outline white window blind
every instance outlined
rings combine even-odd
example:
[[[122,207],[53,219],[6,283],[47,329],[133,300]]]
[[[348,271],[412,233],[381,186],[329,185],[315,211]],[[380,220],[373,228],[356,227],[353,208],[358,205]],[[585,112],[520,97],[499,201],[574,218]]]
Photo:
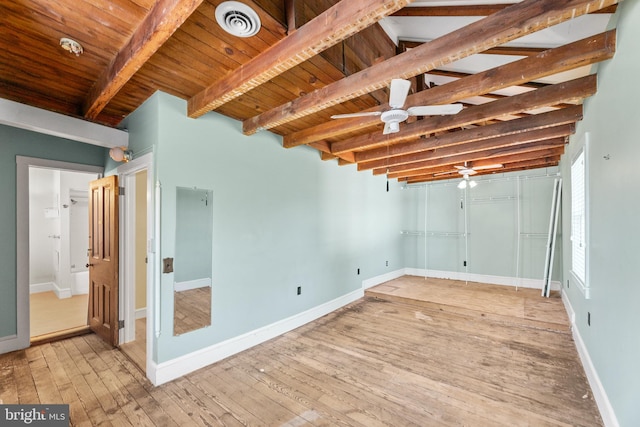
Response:
[[[575,160],[571,167],[571,219],[572,264],[571,268],[576,277],[581,281],[583,286],[586,285],[586,206],[585,199],[586,195],[585,188],[586,183],[585,174],[585,156],[583,150]]]

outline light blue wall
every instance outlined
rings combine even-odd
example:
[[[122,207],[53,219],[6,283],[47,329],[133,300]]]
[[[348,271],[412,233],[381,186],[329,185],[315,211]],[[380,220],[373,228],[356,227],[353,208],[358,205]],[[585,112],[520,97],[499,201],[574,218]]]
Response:
[[[119,127],[126,129],[129,135],[129,142],[128,149],[132,151],[134,159],[148,153],[153,153],[159,138],[159,134],[160,130],[158,124],[160,96],[157,91],[124,120]],[[105,170],[107,174],[114,173],[116,168],[123,164],[115,162],[107,155]]]
[[[161,275],[161,334],[158,341],[157,361],[162,362],[214,344],[297,314],[361,288],[362,280],[404,267],[400,234],[403,203],[402,192],[393,182],[388,193],[385,179],[356,171],[355,167],[340,167],[334,162],[322,162],[317,151],[304,147],[288,150],[282,148],[280,137],[266,131],[249,137],[241,134],[241,123],[213,113],[195,120],[186,117],[186,101],[160,93],[153,96],[159,103],[159,133],[155,152],[157,178],[162,184],[161,231],[161,257],[175,257],[176,187],[194,187],[212,189],[214,202],[213,251],[212,326],[176,337],[172,335],[173,291],[174,273]],[[302,286],[302,295],[296,296],[297,286]]]
[[[106,150],[104,148],[77,142],[7,126],[0,125],[0,201],[0,236],[0,339],[16,333],[16,199],[16,156],[24,156],[99,166],[104,164]]]
[[[638,100],[640,96],[638,80],[640,73],[640,2],[627,0],[619,5],[619,19],[617,27],[617,47],[615,57],[598,67],[598,93],[585,102],[584,119],[580,123],[562,162],[562,174],[569,178],[571,161],[580,148],[585,132],[589,133],[590,141],[587,151],[588,184],[588,242],[587,251],[588,277],[592,298],[586,301],[570,274],[571,245],[569,240],[570,220],[570,183],[568,179],[564,198],[565,256],[565,290],[575,312],[577,329],[584,342],[621,426],[640,426],[640,332],[640,283],[637,276],[640,263],[640,229],[638,222],[640,215],[640,177],[638,170],[640,151]],[[591,313],[591,326],[587,325],[587,314]]]
[[[472,274],[542,280],[544,273],[544,264],[554,180],[559,169],[549,168],[523,172],[489,175],[473,178],[480,184],[473,189],[461,190],[456,187],[460,179],[437,182],[414,187],[406,190],[408,200],[404,212],[404,250],[407,267],[448,272],[466,272]],[[562,242],[558,237],[553,275],[553,280],[560,280],[562,275],[561,262]],[[465,239],[465,220],[468,240]],[[427,229],[426,239],[423,233]]]

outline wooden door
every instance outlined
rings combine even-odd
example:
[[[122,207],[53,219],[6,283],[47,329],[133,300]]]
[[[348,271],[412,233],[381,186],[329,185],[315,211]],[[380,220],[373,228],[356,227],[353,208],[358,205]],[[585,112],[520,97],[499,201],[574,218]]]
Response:
[[[118,319],[119,251],[118,204],[118,185],[117,176],[110,176],[90,182],[89,217],[89,281],[90,279],[88,317],[90,328],[105,341],[114,346],[118,345]]]

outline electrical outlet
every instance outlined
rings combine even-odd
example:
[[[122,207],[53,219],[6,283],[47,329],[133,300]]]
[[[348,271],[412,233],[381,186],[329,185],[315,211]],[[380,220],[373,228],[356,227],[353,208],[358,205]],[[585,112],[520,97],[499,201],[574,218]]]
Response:
[[[297,295],[301,295],[301,286],[298,286],[297,289]]]
[[[387,260],[386,262],[386,266],[388,267],[389,266],[389,262]]]
[[[360,268],[358,268],[357,271],[357,275],[360,275]]]
[[[568,280],[567,280],[567,287],[568,289],[570,285],[570,281]]]
[[[467,260],[463,261],[463,266],[466,267],[467,265],[467,261],[465,261]]]
[[[591,316],[589,311],[587,314],[587,325],[590,326],[590,320]]]

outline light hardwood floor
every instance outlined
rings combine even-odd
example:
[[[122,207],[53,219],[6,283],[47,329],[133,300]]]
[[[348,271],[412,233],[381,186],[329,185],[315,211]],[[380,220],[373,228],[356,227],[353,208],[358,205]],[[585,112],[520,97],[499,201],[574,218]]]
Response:
[[[0,399],[5,403],[69,403],[73,425],[158,425],[365,426],[598,426],[602,424],[574,346],[559,297],[546,300],[536,296],[537,291],[455,282],[435,282],[405,277],[372,289],[363,299],[289,333],[160,387],[153,387],[127,357],[103,343],[94,335],[85,335],[0,356]],[[403,292],[422,294],[419,300],[400,296]]]
[[[207,326],[211,325],[211,286],[204,287],[177,292],[174,292],[174,335],[180,335]]]
[[[49,334],[86,326],[87,324],[88,302],[88,295],[75,295],[69,298],[59,299],[53,291],[30,294],[30,336],[33,338]]]
[[[136,319],[135,340],[127,343],[122,344],[119,346],[121,351],[127,355],[144,373],[146,370],[146,318]]]

